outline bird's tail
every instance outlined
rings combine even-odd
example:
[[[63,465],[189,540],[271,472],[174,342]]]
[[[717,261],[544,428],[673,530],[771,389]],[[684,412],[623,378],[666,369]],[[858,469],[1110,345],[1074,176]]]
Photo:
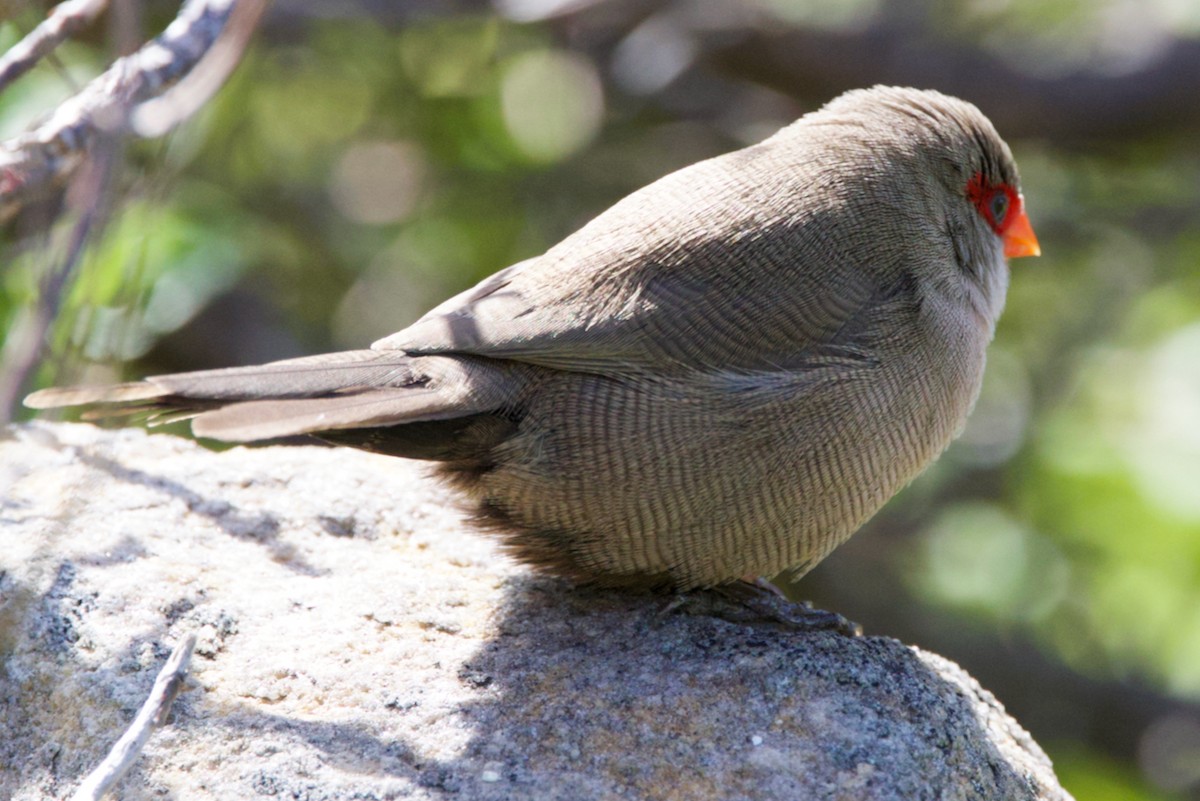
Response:
[[[501,367],[491,360],[454,356],[409,356],[399,351],[357,350],[275,362],[262,365],[156,376],[141,381],[107,386],[50,388],[33,393],[24,400],[27,407],[38,409],[88,405],[90,418],[147,413],[153,424],[191,418],[194,434],[229,441],[249,441],[295,435],[397,426],[408,423],[456,419],[489,412],[504,406],[510,381]]]

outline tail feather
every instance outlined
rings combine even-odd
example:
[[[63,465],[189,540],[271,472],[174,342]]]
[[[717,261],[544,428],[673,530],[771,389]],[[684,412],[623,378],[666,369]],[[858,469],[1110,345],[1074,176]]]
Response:
[[[151,425],[191,418],[195,434],[230,441],[247,441],[310,433],[450,419],[492,411],[508,402],[512,387],[511,377],[498,362],[474,357],[442,356],[412,357],[398,351],[363,350],[335,353],[252,366],[156,376],[143,381],[102,387],[72,387],[41,390],[24,399],[27,406],[40,409],[77,405],[110,404],[87,411],[86,417],[149,415]]]
[[[142,381],[103,387],[70,387],[46,389],[33,393],[24,400],[27,407],[39,409],[99,403],[119,403],[154,400],[170,396],[210,401],[241,401],[268,398],[313,397],[354,387],[404,386],[413,383],[412,358],[399,351],[359,350],[310,356],[259,365],[153,376]]]
[[[443,419],[463,415],[463,410],[458,408],[444,409],[439,391],[414,388],[384,388],[327,397],[260,400],[234,403],[201,413],[192,420],[192,430],[196,435],[230,441],[249,441],[340,429],[394,425],[415,420]]]
[[[399,351],[384,352],[361,350],[325,354],[269,363],[262,365],[156,376],[148,380],[177,396],[202,398],[211,400],[238,401],[271,398],[293,398],[314,397],[351,388],[405,387],[419,381],[421,377],[413,371],[413,358]]]
[[[27,396],[23,401],[25,406],[32,409],[45,409],[85,405],[97,403],[118,403],[153,400],[170,392],[148,381],[140,381],[107,386],[87,387],[56,387],[39,390]]]

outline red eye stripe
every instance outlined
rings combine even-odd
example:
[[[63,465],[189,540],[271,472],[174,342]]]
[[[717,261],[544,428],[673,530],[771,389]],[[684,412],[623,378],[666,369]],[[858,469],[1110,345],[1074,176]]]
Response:
[[[967,196],[996,234],[1002,235],[1023,212],[1021,198],[1014,188],[1007,184],[997,186],[985,184],[982,173],[976,173],[967,184]],[[1008,202],[1001,219],[997,220],[994,213],[994,199],[997,193],[1004,193]]]
[[[1024,208],[1023,199],[1010,184],[994,185],[986,184],[981,173],[977,173],[968,183],[966,188],[967,196],[992,229],[1003,240],[1005,257],[1010,258],[1040,255],[1040,247]],[[997,203],[1002,197],[1006,202]]]

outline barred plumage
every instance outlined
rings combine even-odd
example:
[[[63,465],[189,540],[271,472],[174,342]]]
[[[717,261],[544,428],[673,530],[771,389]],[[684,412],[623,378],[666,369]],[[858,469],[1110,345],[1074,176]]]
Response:
[[[972,199],[967,185],[1018,194],[1016,169],[1007,147],[975,106],[932,92],[880,87],[849,93],[754,146],[688,167],[635,192],[543,255],[504,270],[366,350],[245,368],[157,377],[112,388],[43,390],[26,401],[36,407],[113,402],[193,417],[196,434],[236,441],[303,433],[382,453],[441,461],[440,473],[471,501],[480,524],[497,532],[516,557],[589,583],[690,589],[815,565],[939,454],[961,428],[980,387],[985,355],[1007,287],[1008,221],[990,219]]]

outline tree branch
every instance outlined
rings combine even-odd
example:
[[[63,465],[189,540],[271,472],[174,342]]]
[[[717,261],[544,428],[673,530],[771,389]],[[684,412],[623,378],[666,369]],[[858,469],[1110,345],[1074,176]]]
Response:
[[[270,0],[240,0],[233,10],[226,29],[200,61],[178,84],[161,96],[144,101],[130,115],[130,126],[134,133],[144,138],[152,138],[162,136],[200,109],[220,88],[239,63],[268,5]]]
[[[9,421],[26,380],[38,365],[43,346],[58,315],[86,246],[106,220],[110,205],[106,201],[120,155],[120,141],[116,135],[108,134],[97,141],[69,191],[67,207],[78,216],[70,231],[62,258],[48,264],[40,282],[38,294],[32,309],[19,315],[10,328],[0,351],[0,423]]]
[[[62,41],[86,27],[107,7],[107,0],[67,0],[54,8],[43,22],[0,58],[0,91],[4,90],[7,86],[34,66],[42,58],[54,50]]]
[[[63,103],[40,125],[23,135],[0,145],[0,222],[8,220],[28,204],[44,197],[62,185],[79,166],[101,131],[122,131],[127,129],[128,116],[136,105],[163,92],[167,87],[192,70],[213,45],[225,27],[236,0],[187,0],[177,17],[161,35],[131,55],[120,59],[73,97]]]

